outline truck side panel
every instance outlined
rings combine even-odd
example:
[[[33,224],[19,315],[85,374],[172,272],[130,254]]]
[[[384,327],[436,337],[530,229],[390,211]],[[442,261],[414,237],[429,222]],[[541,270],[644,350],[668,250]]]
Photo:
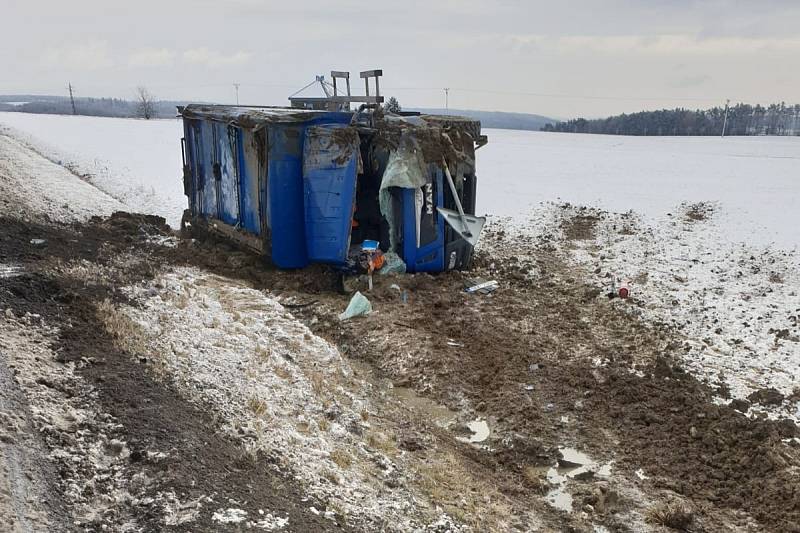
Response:
[[[296,124],[276,124],[269,127],[268,136],[268,181],[267,185],[269,208],[269,224],[271,236],[271,253],[272,261],[281,268],[303,268],[309,263],[305,239],[305,227],[303,209],[302,146],[304,126]]]
[[[258,139],[255,133],[237,128],[237,144],[240,185],[240,218],[243,229],[256,235],[261,234],[260,200],[260,188],[262,179],[261,172],[261,165],[259,159],[259,154],[264,154],[263,148],[258,146]]]

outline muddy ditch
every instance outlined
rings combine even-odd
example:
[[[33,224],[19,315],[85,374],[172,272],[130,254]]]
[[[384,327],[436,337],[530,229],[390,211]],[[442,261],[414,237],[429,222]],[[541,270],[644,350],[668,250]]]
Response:
[[[591,524],[626,529],[634,519],[648,520],[648,509],[673,499],[688,502],[694,517],[694,527],[713,531],[734,528],[792,531],[798,521],[797,492],[797,451],[786,438],[795,432],[784,423],[746,417],[730,407],[715,405],[715,391],[683,372],[677,362],[683,345],[679,333],[664,326],[646,324],[608,305],[597,288],[581,284],[581,273],[569,268],[548,243],[554,236],[520,239],[496,228],[486,233],[484,250],[478,257],[474,274],[501,279],[501,289],[489,297],[463,294],[465,276],[459,273],[405,276],[377,281],[369,295],[379,313],[341,324],[335,317],[346,306],[349,296],[334,293],[335,276],[318,267],[300,272],[283,272],[248,266],[249,260],[221,243],[196,244],[199,255],[187,254],[185,260],[229,275],[243,277],[286,301],[300,304],[292,311],[316,332],[336,344],[349,358],[368,362],[392,382],[461,415],[462,420],[492,420],[491,436],[483,448],[460,449],[461,455],[491,472],[491,482],[512,498],[538,490],[545,494],[553,488],[545,472],[556,461],[560,446],[574,446],[588,452],[597,461],[613,461],[613,471],[628,479],[636,490],[619,487],[627,496],[616,494],[614,484],[602,479],[584,479],[575,496],[575,513],[561,516],[562,523],[581,529]],[[572,239],[589,238],[595,220],[582,216],[561,229]],[[632,298],[630,306],[642,305]]]
[[[554,235],[520,238],[490,226],[471,276],[500,280],[500,288],[491,295],[465,295],[466,274],[377,276],[374,290],[368,293],[377,313],[342,323],[336,317],[346,306],[350,295],[337,293],[337,276],[319,265],[300,271],[278,271],[222,242],[181,240],[171,248],[150,243],[148,236],[159,222],[122,215],[76,227],[32,227],[2,219],[1,263],[21,266],[27,273],[0,280],[0,307],[40,314],[63,327],[59,347],[64,361],[94,360],[79,372],[97,388],[104,408],[119,421],[130,450],[170,450],[166,464],[137,463],[161,490],[172,490],[183,501],[214,493],[214,487],[233,487],[225,495],[243,504],[278,509],[301,523],[308,518],[299,492],[276,472],[254,468],[272,459],[247,460],[236,445],[208,430],[216,425],[210,415],[180,400],[176,392],[152,379],[143,364],[117,348],[97,322],[96,306],[107,299],[123,299],[115,287],[81,282],[61,263],[78,259],[101,265],[122,254],[131,254],[130,267],[112,272],[120,285],[151,278],[162,265],[189,265],[244,281],[284,302],[295,316],[392,389],[409,408],[407,418],[394,420],[396,448],[429,468],[426,488],[446,511],[468,523],[479,512],[507,516],[506,522],[472,523],[482,530],[530,529],[533,515],[541,528],[584,531],[600,526],[625,532],[658,526],[658,509],[671,505],[690,510],[692,531],[750,530],[795,531],[800,520],[797,449],[788,444],[793,428],[779,422],[752,418],[714,401],[715,391],[686,374],[677,363],[682,345],[679,333],[659,325],[648,325],[612,306],[548,245]],[[580,239],[591,234],[593,222],[587,219],[563,227],[569,238]],[[139,510],[137,516],[144,524],[158,524],[156,512]],[[200,521],[184,527],[193,530],[213,529],[213,523]],[[47,239],[47,246],[31,247],[31,238]],[[321,518],[311,529],[337,526]],[[481,488],[492,495],[493,509],[483,499]],[[460,470],[471,472],[471,477],[452,481]],[[442,470],[442,456],[448,456],[451,468]],[[570,461],[572,451],[590,458]],[[570,506],[563,505],[560,494],[569,494]]]
[[[114,513],[94,517],[78,526],[83,530],[121,530],[130,518],[147,531],[218,531],[227,518],[226,509],[242,509],[256,521],[265,510],[288,519],[293,531],[347,530],[346,526],[308,512],[315,502],[307,498],[296,482],[279,470],[277,458],[247,455],[234,441],[222,437],[215,429],[219,423],[212,414],[182,399],[170,385],[152,378],[145,361],[120,349],[97,316],[106,301],[124,301],[118,286],[148,278],[168,259],[160,255],[161,247],[147,241],[169,229],[156,217],[121,215],[83,225],[63,226],[34,225],[0,218],[0,257],[4,263],[14,263],[21,269],[14,276],[0,279],[0,306],[8,317],[34,316],[51,327],[58,326],[58,336],[50,341],[57,362],[76,368],[79,376],[90,386],[92,397],[114,424],[99,426],[88,422],[79,429],[84,435],[97,430],[97,442],[115,442],[127,455],[121,470],[125,493],[117,486],[98,484],[96,488],[119,500]],[[61,489],[68,493],[68,485],[100,480],[89,463],[82,480],[56,463],[63,480]],[[116,284],[102,284],[84,274],[120,258],[129,254],[132,260],[104,271],[103,280],[112,276]],[[69,448],[70,434],[54,433],[46,443],[56,451]],[[70,498],[61,494],[69,510]]]

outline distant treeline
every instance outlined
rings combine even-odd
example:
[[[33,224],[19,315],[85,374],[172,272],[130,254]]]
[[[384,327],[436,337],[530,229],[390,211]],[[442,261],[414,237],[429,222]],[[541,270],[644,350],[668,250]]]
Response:
[[[68,97],[52,96],[43,97],[39,96],[17,95],[15,96],[5,96],[0,99],[0,111],[48,114],[73,114],[72,103]],[[110,117],[140,117],[139,102],[113,98],[105,98],[75,97],[75,114],[82,115]],[[155,109],[155,117],[162,118],[174,117],[176,113],[176,105],[184,105],[179,102],[161,101],[154,103]]]
[[[714,135],[721,135],[725,118],[725,107],[715,107],[707,110],[690,110],[681,108],[623,114],[603,119],[577,119],[544,125],[541,131],[581,133],[632,135],[691,135],[695,136]],[[788,106],[784,103],[772,104],[767,107],[739,104],[729,107],[725,135],[800,135],[800,105]]]
[[[545,125],[553,121],[554,119],[539,115],[524,113],[517,113],[460,109],[426,108],[408,108],[407,111],[417,111],[428,114],[453,115],[457,115],[469,117],[480,121],[483,128],[492,128],[522,130],[531,130],[538,131]]]

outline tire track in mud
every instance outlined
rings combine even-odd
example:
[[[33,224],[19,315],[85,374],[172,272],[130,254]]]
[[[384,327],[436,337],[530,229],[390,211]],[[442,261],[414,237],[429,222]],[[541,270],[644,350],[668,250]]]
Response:
[[[29,423],[30,413],[22,393],[15,382],[4,351],[8,349],[0,340],[0,518],[4,523],[1,530],[11,533],[36,533],[42,531],[60,532],[68,530],[64,520],[63,507],[52,491],[55,484],[55,474],[40,440]]]

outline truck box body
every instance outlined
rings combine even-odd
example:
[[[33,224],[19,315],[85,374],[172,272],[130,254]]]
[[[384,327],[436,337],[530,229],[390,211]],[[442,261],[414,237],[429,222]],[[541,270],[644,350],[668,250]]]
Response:
[[[473,248],[446,224],[436,207],[454,208],[452,193],[444,180],[443,163],[446,159],[466,213],[475,213],[474,143],[480,138],[480,123],[457,117],[362,117],[353,112],[260,107],[190,105],[179,110],[183,118],[184,189],[189,203],[183,222],[219,233],[258,253],[282,268],[302,268],[313,262],[344,266],[352,246],[370,238],[379,241],[383,251],[393,250],[405,261],[407,270],[435,272],[469,267]]]

